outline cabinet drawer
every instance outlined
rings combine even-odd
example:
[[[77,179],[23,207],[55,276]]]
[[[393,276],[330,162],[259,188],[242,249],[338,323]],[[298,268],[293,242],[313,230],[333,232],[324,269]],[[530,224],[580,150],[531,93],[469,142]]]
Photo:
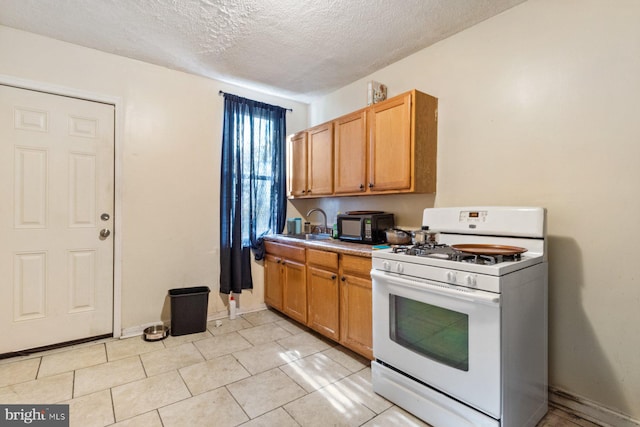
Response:
[[[343,272],[346,274],[351,274],[358,275],[366,277],[370,277],[370,274],[372,266],[372,262],[371,258],[366,257],[362,257],[344,254],[342,257],[342,262]]]
[[[313,265],[324,267],[328,269],[338,271],[338,257],[337,253],[330,252],[311,249],[307,249],[307,263]]]
[[[300,247],[295,247],[272,242],[265,242],[266,252],[275,256],[279,256],[285,258],[303,263],[305,262],[305,249]]]

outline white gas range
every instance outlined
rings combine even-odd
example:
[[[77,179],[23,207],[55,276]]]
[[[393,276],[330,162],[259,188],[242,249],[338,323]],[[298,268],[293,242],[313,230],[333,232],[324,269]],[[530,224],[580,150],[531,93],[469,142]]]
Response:
[[[373,251],[373,344],[375,360],[372,364],[374,390],[436,427],[461,426],[535,426],[547,411],[547,279],[545,210],[541,208],[505,207],[425,208],[422,224],[439,233],[437,244],[402,247]]]

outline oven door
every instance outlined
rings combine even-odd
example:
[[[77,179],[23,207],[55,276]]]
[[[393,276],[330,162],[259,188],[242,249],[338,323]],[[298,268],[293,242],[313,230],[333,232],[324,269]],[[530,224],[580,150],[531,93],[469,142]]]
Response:
[[[373,282],[373,353],[377,360],[489,415],[496,419],[500,419],[501,409],[500,294],[458,287],[434,281],[373,270],[371,274]]]

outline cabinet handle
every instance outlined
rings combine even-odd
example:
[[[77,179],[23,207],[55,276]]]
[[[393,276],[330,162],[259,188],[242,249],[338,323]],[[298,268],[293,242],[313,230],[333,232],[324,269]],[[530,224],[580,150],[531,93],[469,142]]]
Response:
[[[336,275],[332,275],[331,278],[333,280],[335,280],[337,276]]]
[[[369,183],[368,186],[369,188],[373,188],[374,186],[374,184],[373,183]]]
[[[310,188],[307,192],[307,193],[311,193],[312,192]]]
[[[364,190],[365,186],[364,188],[364,184],[360,184],[359,188],[361,191]]]
[[[341,277],[341,281],[344,281],[342,282],[346,281],[346,277],[344,276],[343,276]]]
[[[304,190],[302,190],[301,193],[304,194],[307,192]]]
[[[279,265],[281,262],[281,260],[279,259],[276,261]]]

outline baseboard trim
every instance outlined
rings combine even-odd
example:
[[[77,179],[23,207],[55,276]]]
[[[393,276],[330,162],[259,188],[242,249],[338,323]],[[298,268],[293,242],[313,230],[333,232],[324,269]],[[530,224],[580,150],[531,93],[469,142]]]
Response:
[[[138,336],[142,335],[145,328],[155,325],[159,324],[163,324],[170,327],[170,322],[164,322],[158,319],[158,321],[135,326],[127,328],[123,328],[121,331],[120,339],[124,339]],[[227,310],[217,312],[208,314],[207,318],[207,322],[228,318],[229,315]],[[248,310],[238,310],[237,315],[247,314],[248,313],[260,311],[267,309],[267,306],[263,303]]]
[[[121,331],[120,339],[124,339],[142,335],[145,328],[155,325],[162,324],[167,324],[159,320],[160,321],[148,323],[127,328],[123,328]]]
[[[570,413],[572,413],[587,420],[604,427],[636,427],[640,426],[640,420],[635,420],[628,416],[604,407],[597,403],[585,398],[577,396],[563,390],[553,387],[549,387],[549,398],[550,404]]]

